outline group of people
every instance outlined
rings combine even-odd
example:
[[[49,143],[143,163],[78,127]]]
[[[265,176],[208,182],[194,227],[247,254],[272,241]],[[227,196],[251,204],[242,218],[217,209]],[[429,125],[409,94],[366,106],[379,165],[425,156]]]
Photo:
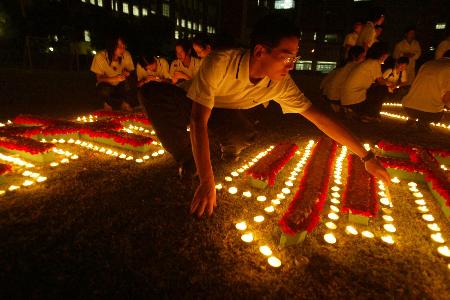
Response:
[[[405,111],[409,117],[408,125],[416,125],[422,129],[429,130],[429,123],[438,121],[442,118],[444,106],[449,105],[447,95],[450,90],[449,82],[450,76],[449,58],[450,37],[440,43],[436,51],[435,60],[425,63],[420,69],[416,79],[416,62],[421,55],[421,47],[415,36],[415,28],[411,27],[405,30],[403,39],[395,45],[392,56],[390,57],[386,44],[380,41],[384,20],[384,13],[382,9],[374,9],[371,16],[365,25],[359,22],[354,24],[353,31],[345,37],[343,46],[345,61],[342,65],[328,74],[321,83],[322,94],[333,110],[350,119],[355,119],[367,123],[380,121],[380,113],[383,103],[389,96],[402,97],[402,103]],[[391,64],[387,59],[391,58]]]
[[[132,111],[134,106],[137,104],[132,93],[133,86],[138,89],[138,98],[140,98],[140,91],[143,86],[150,82],[162,82],[176,84],[191,80],[197,73],[202,62],[202,58],[206,57],[212,49],[212,41],[206,36],[200,35],[195,37],[192,41],[184,40],[178,40],[175,46],[176,59],[169,65],[168,61],[164,58],[150,54],[142,54],[138,57],[136,66],[134,65],[132,56],[126,49],[125,41],[123,37],[115,37],[110,40],[105,50],[100,51],[94,56],[91,67],[91,71],[96,74],[96,85],[97,97],[99,106],[102,105],[105,110],[119,110]],[[132,76],[135,72],[136,77]]]

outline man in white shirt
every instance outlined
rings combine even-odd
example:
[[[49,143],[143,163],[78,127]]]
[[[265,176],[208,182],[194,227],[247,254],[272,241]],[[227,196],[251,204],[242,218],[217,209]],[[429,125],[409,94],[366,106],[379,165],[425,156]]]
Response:
[[[356,45],[364,47],[366,51],[376,42],[376,32],[375,25],[383,25],[385,18],[384,13],[384,9],[380,8],[375,8],[371,10],[369,20],[363,27],[357,41]]]
[[[346,35],[343,45],[344,49],[344,59],[346,60],[348,57],[348,53],[351,47],[355,46],[357,42],[358,38],[363,26],[361,22],[356,22],[353,26],[353,32],[350,33]]]
[[[429,123],[433,122],[437,122],[443,117],[443,110],[445,106],[450,106],[450,50],[446,51],[441,59],[429,61],[421,67],[415,80],[412,85],[408,94],[403,98],[402,103],[403,107],[410,118],[408,125],[416,124],[416,118],[418,121],[417,125],[422,129],[429,130]]]
[[[137,78],[138,82],[138,88],[145,84],[151,81],[159,81],[157,82],[165,81],[169,81],[170,79],[169,69],[169,65],[166,59],[161,57],[155,57],[152,55],[148,57],[142,54],[136,67]]]
[[[237,49],[210,53],[204,60],[198,73],[193,79],[186,97],[178,97],[183,91],[174,86],[167,92],[155,92],[150,88],[144,88],[146,101],[144,105],[149,112],[157,133],[163,144],[174,157],[178,161],[190,157],[194,159],[200,182],[191,205],[191,212],[200,217],[206,212],[210,215],[217,204],[214,175],[210,157],[210,151],[208,133],[208,123],[212,111],[217,108],[230,109],[247,109],[272,100],[280,104],[284,113],[296,113],[301,114],[338,142],[347,146],[364,160],[368,171],[374,175],[388,181],[389,175],[373,156],[372,152],[367,152],[357,139],[338,123],[315,108],[299,89],[289,75],[289,71],[293,69],[299,48],[299,30],[285,18],[268,15],[256,24],[251,39],[250,50]],[[172,111],[174,117],[167,116],[161,117],[155,122],[153,116],[164,114],[163,109]],[[190,143],[184,127],[190,122]],[[181,119],[177,120],[182,109],[188,109]],[[177,97],[159,97],[167,93]],[[164,124],[174,120],[178,121],[168,126]],[[164,104],[163,101],[172,101],[172,105]]]
[[[202,60],[195,57],[191,55],[192,49],[192,45],[189,41],[185,40],[178,40],[176,44],[176,55],[177,59],[173,61],[170,67],[170,76],[172,79],[172,83],[176,84],[186,80],[191,80],[195,76],[199,69],[202,62]]]
[[[439,59],[443,57],[444,53],[448,50],[450,50],[450,34],[446,39],[441,42],[438,46],[435,53],[435,59]]]
[[[407,72],[406,72],[408,65],[409,61],[408,57],[403,56],[397,59],[394,67],[386,69],[383,73],[383,78],[388,81],[392,83],[394,86],[388,88],[389,93],[393,93],[399,88],[403,86],[407,85],[408,80],[407,79]]]
[[[415,38],[415,28],[408,28],[405,32],[405,38],[401,41],[397,43],[394,49],[393,56],[396,59],[401,58],[399,57],[405,56],[409,58],[409,62],[407,70],[407,80],[408,78],[407,84],[411,85],[414,80],[415,76],[416,61],[421,55],[421,47],[419,43]]]
[[[90,70],[96,74],[96,89],[99,100],[106,110],[121,109],[131,111],[132,109],[130,105],[131,100],[130,93],[131,88],[128,80],[130,72],[134,71],[134,65],[130,54],[126,49],[124,39],[120,37],[116,37],[108,41],[107,49],[100,51],[94,56]]]

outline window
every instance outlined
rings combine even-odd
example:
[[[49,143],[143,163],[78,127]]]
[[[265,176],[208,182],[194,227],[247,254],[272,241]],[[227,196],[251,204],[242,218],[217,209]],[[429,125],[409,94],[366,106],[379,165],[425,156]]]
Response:
[[[123,5],[122,10],[123,8],[123,13],[129,14],[129,7],[128,3],[125,2],[121,5]]]
[[[185,19],[181,19],[181,27],[183,27],[184,29],[185,25]]]
[[[114,4],[115,8],[115,11],[119,12],[117,11],[119,11],[118,7],[118,3],[117,0]]]
[[[301,60],[297,62],[296,62],[295,66],[295,70],[312,70],[312,61]]]
[[[187,27],[188,29],[192,29],[192,25],[191,21],[188,20],[187,23]]]
[[[338,40],[337,34],[325,34],[324,41],[325,42],[337,42]]]
[[[99,7],[103,7],[103,0],[97,0],[97,4]]]
[[[131,6],[133,7],[133,15],[135,16],[139,16],[139,7],[136,5]]]
[[[437,23],[435,27],[436,30],[442,30],[446,29],[446,23]]]
[[[328,73],[334,69],[336,68],[336,62],[326,61],[318,61],[317,63],[316,70],[322,73]]]
[[[171,16],[170,15],[170,7],[169,3],[163,3],[162,6],[162,14],[167,17]]]
[[[142,8],[142,16],[147,16],[148,14],[148,9],[146,8]]]
[[[95,3],[96,5],[95,0],[90,0],[90,4],[95,5]]]
[[[180,19],[178,18],[176,18],[176,25],[179,26],[180,26]]]
[[[198,30],[201,31],[202,31],[202,24],[199,23],[198,26]]]
[[[156,11],[155,10],[151,10],[151,13],[155,15],[156,15]]]
[[[195,22],[193,22],[193,29],[196,30],[197,30],[198,26],[197,28],[197,23]]]
[[[294,0],[275,0],[275,4],[274,8],[277,9],[290,9],[295,7],[295,3]]]
[[[317,32],[314,32],[313,39],[313,40],[317,40]]]
[[[84,41],[87,42],[91,42],[90,32],[88,30],[84,30]]]
[[[81,0],[81,2],[86,3],[86,0]]]
[[[174,34],[175,39],[179,39],[179,31],[177,30],[175,30],[175,36]]]

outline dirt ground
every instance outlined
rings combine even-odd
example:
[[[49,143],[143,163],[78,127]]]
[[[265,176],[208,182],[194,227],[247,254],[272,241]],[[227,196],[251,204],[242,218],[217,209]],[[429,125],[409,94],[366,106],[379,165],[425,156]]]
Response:
[[[0,197],[0,298],[53,298],[144,298],[307,299],[450,299],[450,260],[439,255],[405,185],[390,186],[394,206],[392,212],[398,232],[395,245],[387,245],[380,240],[349,236],[340,231],[336,245],[327,245],[322,238],[327,229],[323,223],[299,245],[283,248],[277,248],[277,221],[290,202],[283,202],[276,214],[254,230],[258,240],[250,245],[242,242],[234,223],[252,217],[265,206],[255,201],[246,201],[222,191],[218,193],[218,206],[211,218],[198,219],[188,214],[194,187],[178,181],[175,164],[168,154],[140,165],[110,158],[103,155],[65,146],[78,154],[80,159],[56,170],[45,169],[41,171],[49,178],[45,183]],[[93,77],[86,73],[26,72],[14,70],[0,70],[0,121],[22,113],[30,113],[55,117],[71,117],[96,109],[91,98],[94,92]],[[223,162],[218,159],[217,145],[213,144],[213,162],[217,182],[270,145],[289,140],[303,148],[310,138],[318,139],[322,134],[301,116],[282,115],[277,105],[270,105],[268,109],[257,108],[250,112],[251,118],[258,122],[258,139],[241,157],[240,162]],[[374,144],[381,139],[402,143],[450,149],[449,133],[434,129],[431,134],[408,129],[400,122],[383,119],[383,123],[371,124],[349,123],[345,124],[363,141]],[[313,101],[320,104],[317,91],[321,76],[311,74],[295,76],[298,84]],[[444,237],[450,241],[450,226],[428,192],[424,193]],[[282,261],[281,268],[271,268],[258,250],[259,241],[266,241]],[[381,235],[383,223],[380,217],[368,226],[377,236]],[[279,178],[286,178],[295,163],[291,162],[278,174]],[[272,196],[283,187],[284,181],[279,182],[267,193]],[[340,220],[337,224],[342,227],[347,222]]]

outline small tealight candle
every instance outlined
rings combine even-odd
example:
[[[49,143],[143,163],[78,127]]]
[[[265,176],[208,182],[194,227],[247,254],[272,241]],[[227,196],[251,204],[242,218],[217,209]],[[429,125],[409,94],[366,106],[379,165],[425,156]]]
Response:
[[[277,194],[277,198],[280,199],[285,199],[285,195],[281,193],[279,194]]]
[[[333,205],[330,205],[330,209],[334,212],[339,212],[339,208]]]
[[[390,222],[394,221],[393,217],[388,215],[383,215],[382,217],[386,222]]]
[[[281,201],[277,199],[273,199],[275,200],[271,200],[272,204],[277,205],[281,204]]]
[[[382,198],[380,198],[380,203],[387,206],[390,205],[390,202],[388,198],[384,197]]]
[[[232,194],[236,194],[238,190],[236,187],[230,187],[228,190],[229,193]]]
[[[386,214],[392,214],[392,210],[388,208],[384,208],[383,206],[382,211]]]
[[[267,206],[269,207],[265,207],[264,209],[267,213],[271,213],[275,211],[275,208],[272,206]]]
[[[264,245],[265,246],[261,246],[260,245],[259,250],[262,254],[266,256],[270,256],[272,255],[272,251],[268,246]]]
[[[334,192],[330,195],[334,198],[340,198],[340,194],[336,192]]]
[[[396,232],[396,227],[392,224],[384,224],[384,226],[383,226],[385,230],[391,233],[392,233]]]
[[[437,233],[431,234],[431,239],[436,242],[439,243],[443,243],[446,241],[443,238],[441,233],[439,232]]]
[[[387,197],[386,193],[383,191],[381,191],[377,194],[380,195],[382,197]]]
[[[442,255],[446,257],[450,257],[450,249],[446,246],[442,246],[438,247],[438,252]]]
[[[253,239],[253,234],[251,233],[246,233],[248,234],[243,234],[241,237],[241,238],[244,242],[248,243],[252,242],[254,238]]]
[[[394,244],[394,239],[391,237],[393,236],[387,235],[383,236],[381,238],[385,243],[390,244]]]
[[[368,231],[364,231],[360,234],[364,237],[369,238],[373,238],[374,236],[374,234],[372,232]]]
[[[423,194],[419,192],[414,193],[412,194],[417,198],[422,198],[423,196]]]
[[[247,229],[247,225],[245,221],[238,223],[234,226],[237,228],[237,229],[242,231]]]
[[[437,225],[439,224],[433,223],[432,224],[428,224],[427,226],[430,230],[435,231],[440,231],[440,227]]]
[[[254,219],[255,222],[259,223],[263,222],[265,218],[263,217],[265,216],[259,215],[257,216],[255,216]]]
[[[412,192],[419,192],[419,191],[416,187],[412,187],[408,189]]]
[[[345,232],[348,234],[357,235],[358,233],[358,232],[353,226],[349,225],[347,226],[346,227]]]
[[[218,190],[221,190],[223,187],[221,183],[218,184],[214,187]]]
[[[428,214],[423,214],[422,217],[425,221],[432,222],[435,220],[433,216],[434,215]]]
[[[226,176],[225,179],[225,181],[230,182],[232,181],[232,178],[230,176]]]
[[[429,209],[425,206],[420,206],[419,205],[418,210],[423,213],[429,212]]]
[[[337,225],[335,223],[331,222],[328,222],[324,225],[326,225],[326,227],[333,230],[337,228]]]
[[[47,177],[41,176],[40,176],[35,180],[38,182],[43,182],[47,180]]]
[[[408,186],[412,187],[416,187],[417,185],[418,184],[414,182],[410,182],[409,181]]]
[[[292,181],[286,181],[285,184],[287,186],[292,187],[293,185]]]
[[[426,205],[426,204],[425,200],[421,199],[417,200],[415,200],[415,203],[418,205],[422,206]]]
[[[268,262],[270,266],[277,268],[281,266],[281,261],[277,258],[273,256],[272,256],[268,258]]]
[[[338,199],[334,198],[333,198],[329,201],[334,204],[339,204],[340,202]]]
[[[250,191],[244,191],[242,195],[245,197],[250,198],[252,195]]]
[[[331,244],[335,244],[336,242],[336,236],[335,238],[334,234],[330,233],[328,233],[324,235],[324,239],[327,243]]]
[[[340,188],[336,186],[334,186],[330,189],[335,192],[336,192],[340,190]]]
[[[329,219],[334,220],[338,220],[339,218],[339,216],[335,213],[329,213],[328,216]]]
[[[35,183],[34,182],[34,181],[29,180],[25,180],[22,185],[25,186],[29,186]]]
[[[234,171],[230,174],[234,177],[240,176],[239,175],[239,173],[235,171]]]
[[[283,194],[289,194],[291,192],[289,188],[283,188],[282,191]]]
[[[400,180],[396,177],[395,177],[391,179],[391,183],[392,182],[397,184],[400,183]]]
[[[257,197],[257,201],[261,202],[265,202],[267,200],[266,196],[261,195]]]

